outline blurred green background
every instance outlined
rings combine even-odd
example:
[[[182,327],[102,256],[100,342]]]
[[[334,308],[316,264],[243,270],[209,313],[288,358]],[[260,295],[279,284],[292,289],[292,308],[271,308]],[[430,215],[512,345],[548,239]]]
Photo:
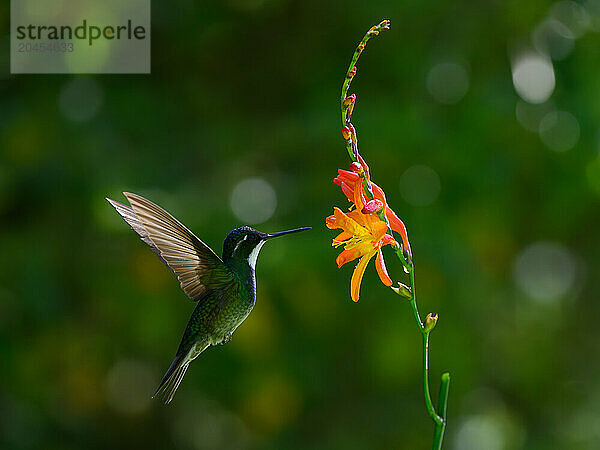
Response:
[[[384,288],[371,265],[366,275],[358,305],[349,299],[350,266],[337,270],[324,217],[348,202],[332,181],[337,169],[348,165],[339,126],[339,90],[351,53],[364,32],[382,18],[392,18],[392,29],[368,45],[352,89],[359,96],[353,119],[358,130],[361,150],[394,209],[405,220],[413,248],[420,308],[441,315],[431,341],[432,388],[436,395],[441,371],[452,372],[445,449],[600,449],[599,317],[600,195],[600,4],[544,1],[423,2],[405,1],[178,0],[152,3],[152,75],[9,75],[9,4],[0,4],[0,249],[0,360],[0,445],[3,449],[156,448],[199,449],[424,449],[430,446],[433,426],[423,406],[420,373],[420,339],[407,303]],[[105,195],[122,202],[125,189],[148,197],[180,219],[219,253],[227,231],[246,222],[266,232],[311,225],[314,231],[269,243],[263,250],[257,267],[258,297],[255,309],[226,346],[210,349],[192,365],[173,403],[166,407],[149,399],[172,358],[193,307],[174,278],[105,201]],[[402,271],[388,254],[389,270],[398,278]]]

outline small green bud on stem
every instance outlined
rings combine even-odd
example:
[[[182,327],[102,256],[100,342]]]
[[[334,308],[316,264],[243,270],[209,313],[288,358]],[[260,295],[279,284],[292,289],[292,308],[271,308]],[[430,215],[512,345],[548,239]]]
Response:
[[[390,286],[392,290],[393,290],[399,295],[408,299],[412,299],[412,293],[411,289],[407,286],[400,282],[398,282],[398,286]]]
[[[426,317],[424,325],[424,330],[427,334],[428,333],[435,327],[438,319],[438,315],[437,314],[433,315],[432,313],[429,313]]]

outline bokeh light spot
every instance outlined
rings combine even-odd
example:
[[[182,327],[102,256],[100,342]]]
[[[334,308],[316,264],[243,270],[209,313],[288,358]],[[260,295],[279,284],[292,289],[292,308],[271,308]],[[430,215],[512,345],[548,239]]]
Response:
[[[151,396],[156,386],[154,385],[156,381],[153,372],[149,366],[143,362],[132,360],[121,360],[114,365],[110,370],[106,379],[106,387],[107,401],[116,411],[127,414],[139,414],[145,411],[149,407],[151,400]]]
[[[577,120],[571,113],[564,111],[550,111],[541,121],[539,127],[540,138],[546,146],[552,150],[559,152],[566,151],[574,147],[578,141],[580,136],[580,128]]]
[[[275,211],[277,204],[276,194],[273,188],[268,182],[261,178],[249,178],[243,180],[236,185],[231,195],[231,207],[236,217],[243,222],[249,224],[257,224],[262,223],[269,219]]]
[[[467,418],[457,432],[455,440],[455,448],[463,450],[479,450],[483,449],[490,450],[503,450],[505,447],[505,439],[503,435],[501,424],[491,416],[481,415],[477,415]]]
[[[66,118],[74,122],[85,122],[90,120],[97,114],[101,107],[103,102],[103,92],[101,87],[95,79],[90,77],[75,77],[64,85],[61,90],[59,96],[59,106],[60,110]]]
[[[415,206],[426,206],[432,204],[437,198],[441,189],[440,179],[437,173],[429,167],[424,165],[416,165],[407,169],[400,177],[400,189],[402,197],[409,203]]]
[[[550,12],[550,16],[561,23],[570,30],[575,37],[579,37],[588,30],[591,24],[590,18],[585,8],[576,2],[568,0],[563,0],[554,4]]]
[[[590,29],[596,31],[600,31],[600,0],[588,0],[584,2],[584,3],[590,22]]]
[[[513,71],[512,73],[514,86],[519,96],[528,102],[536,104],[545,102],[553,93],[555,86],[555,77],[553,67],[551,61],[546,57],[540,54],[531,52],[525,53],[516,58],[513,64]]]
[[[172,428],[173,436],[178,448],[188,448],[200,450],[210,450],[243,449],[248,448],[250,436],[244,423],[237,416],[226,410],[217,403],[195,396],[190,399],[190,394],[186,397],[180,397],[178,403],[173,405],[178,408],[173,416],[173,424]]]
[[[523,292],[533,299],[541,303],[554,303],[566,295],[573,286],[576,278],[576,264],[574,256],[566,247],[559,243],[553,242],[536,242],[524,248],[516,258],[513,270],[513,275],[517,285]]]
[[[527,130],[533,132],[539,132],[539,125],[544,116],[553,109],[552,101],[550,102],[539,104],[531,104],[519,99],[516,104],[516,117],[519,123]]]
[[[436,65],[429,71],[426,82],[429,93],[436,101],[446,104],[454,104],[461,100],[467,92],[469,85],[469,77],[467,71],[462,65],[455,63],[441,63]]]
[[[538,52],[548,55],[555,60],[562,60],[570,54],[574,47],[574,36],[570,29],[566,27],[563,23],[553,19],[549,19],[541,23],[532,33],[532,41],[534,46]]]

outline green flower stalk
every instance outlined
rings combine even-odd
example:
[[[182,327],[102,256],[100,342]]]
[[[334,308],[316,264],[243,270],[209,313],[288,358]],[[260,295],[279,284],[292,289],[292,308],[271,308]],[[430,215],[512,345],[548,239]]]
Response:
[[[450,375],[446,373],[442,374],[437,410],[432,402],[429,385],[429,337],[438,320],[438,315],[429,313],[423,321],[418,310],[415,285],[415,272],[412,254],[406,228],[403,223],[388,205],[384,191],[371,180],[370,169],[359,152],[357,134],[351,120],[356,100],[356,94],[348,95],[351,83],[357,73],[356,63],[371,38],[390,28],[390,20],[384,20],[366,33],[354,52],[342,86],[340,101],[342,132],[348,154],[352,162],[349,170],[338,169],[338,176],[333,180],[341,189],[351,203],[350,211],[345,213],[338,208],[334,208],[334,214],[326,218],[326,225],[331,229],[343,230],[333,241],[333,247],[344,246],[343,252],[335,259],[339,267],[348,262],[360,259],[352,275],[350,294],[353,301],[358,302],[361,282],[368,263],[372,258],[376,257],[375,263],[378,274],[383,284],[410,303],[414,319],[422,338],[422,374],[425,405],[428,413],[434,423],[433,450],[441,450],[447,421],[446,412]],[[381,247],[390,245],[399,259],[408,278],[408,286],[400,282],[393,282],[386,269]],[[401,237],[397,241],[395,232]]]

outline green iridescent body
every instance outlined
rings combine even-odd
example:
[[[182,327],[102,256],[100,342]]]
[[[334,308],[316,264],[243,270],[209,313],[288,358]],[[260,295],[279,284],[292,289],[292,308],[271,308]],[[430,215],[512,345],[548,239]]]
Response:
[[[171,401],[191,362],[209,346],[228,343],[238,326],[248,317],[254,306],[256,299],[255,265],[261,248],[268,239],[293,232],[309,229],[304,228],[271,234],[263,233],[246,226],[236,228],[229,233],[224,241],[222,258],[218,257],[210,248],[183,225],[163,209],[137,194],[124,193],[132,207],[107,199],[122,217],[177,277],[185,294],[197,304],[187,325],[175,357],[163,378],[155,394],[163,398],[167,404]]]
[[[205,298],[200,300],[193,312],[183,336],[178,353],[186,351],[193,345],[200,347],[206,344],[211,345],[223,344],[228,342],[236,328],[246,319],[254,307],[256,299],[256,293],[254,269],[248,266],[245,274],[236,275],[236,288],[232,287],[227,290],[218,289],[207,294]]]

